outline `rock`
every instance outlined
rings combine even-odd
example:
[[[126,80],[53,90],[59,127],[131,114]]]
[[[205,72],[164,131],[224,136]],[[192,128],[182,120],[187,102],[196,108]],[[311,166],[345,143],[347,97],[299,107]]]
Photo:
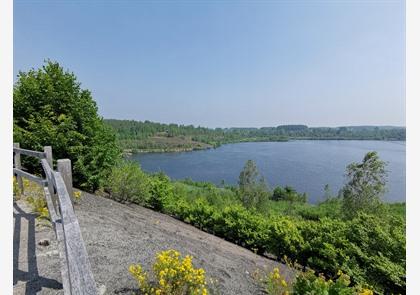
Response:
[[[47,239],[43,239],[39,241],[38,245],[43,246],[48,246],[50,245],[50,241]]]
[[[105,294],[107,289],[105,285],[100,285],[98,289],[98,291],[99,295],[103,295]]]

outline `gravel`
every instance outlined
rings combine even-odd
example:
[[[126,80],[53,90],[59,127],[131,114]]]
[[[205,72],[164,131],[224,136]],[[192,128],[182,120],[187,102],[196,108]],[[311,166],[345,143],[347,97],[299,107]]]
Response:
[[[212,235],[199,230],[192,226],[171,217],[140,206],[122,204],[102,197],[89,194],[83,192],[81,199],[75,206],[75,211],[78,218],[93,272],[100,294],[131,294],[138,291],[137,283],[128,272],[129,265],[140,263],[149,271],[157,252],[170,249],[178,250],[183,255],[193,255],[193,265],[206,269],[206,277],[218,281],[213,287],[219,294],[265,294],[263,288],[255,279],[255,272],[264,272],[278,266],[287,277],[292,277],[293,271],[281,264],[270,259],[257,255],[250,251]],[[54,288],[45,287],[31,294],[61,294],[61,290],[57,290],[57,286],[61,281],[58,254],[54,240],[54,235],[51,228],[44,227],[42,232],[36,231],[35,238],[37,242],[46,239],[50,240],[50,245],[46,246],[36,245],[37,251],[36,255],[50,253],[50,259],[37,259],[39,272],[44,277],[52,280]],[[24,290],[21,281],[19,287],[15,285],[15,294],[23,294],[20,289]]]

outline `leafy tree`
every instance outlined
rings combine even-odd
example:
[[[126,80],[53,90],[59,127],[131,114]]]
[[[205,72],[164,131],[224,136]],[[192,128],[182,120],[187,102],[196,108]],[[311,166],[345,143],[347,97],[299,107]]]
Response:
[[[324,187],[324,200],[327,201],[333,198],[333,193],[332,195],[331,189],[329,184],[326,184]]]
[[[89,90],[83,89],[73,73],[66,71],[56,62],[47,61],[42,67],[36,70],[32,69],[27,72],[19,72],[17,81],[14,86],[13,99],[14,131],[14,141],[20,143],[22,147],[35,150],[42,150],[43,146],[50,145],[53,149],[53,155],[55,159],[68,158],[73,162],[73,180],[77,186],[92,191],[101,186],[115,163],[119,157],[120,151],[116,144],[115,136],[111,129],[104,124],[102,119],[98,115],[98,110]],[[35,164],[31,167],[35,170]]]
[[[300,194],[293,188],[290,186],[285,186],[283,189],[281,186],[277,186],[273,191],[273,193],[271,197],[272,200],[277,201],[301,202],[305,203],[307,201],[307,197],[306,193]]]
[[[242,202],[245,207],[250,208],[264,209],[264,208],[267,203],[269,195],[268,191],[267,186],[263,177],[259,173],[256,166],[255,162],[251,160],[248,160],[240,174],[239,179],[239,194]]]
[[[343,212],[344,216],[351,218],[361,211],[369,213],[377,213],[380,208],[382,203],[381,198],[386,191],[386,182],[387,172],[385,168],[386,163],[380,159],[377,152],[368,152],[364,157],[362,163],[352,163],[347,166],[346,176],[348,180],[348,182],[343,188],[341,192],[343,199]]]

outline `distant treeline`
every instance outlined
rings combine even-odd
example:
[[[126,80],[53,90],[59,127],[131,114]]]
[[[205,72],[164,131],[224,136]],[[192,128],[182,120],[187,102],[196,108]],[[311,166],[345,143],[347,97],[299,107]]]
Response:
[[[275,127],[249,128],[216,128],[214,129],[190,125],[167,124],[145,121],[106,119],[105,123],[112,127],[116,132],[121,148],[138,150],[159,149],[165,150],[166,147],[170,149],[182,148],[191,149],[205,148],[211,146],[216,147],[225,143],[260,141],[286,141],[290,139],[304,139],[373,140],[405,140],[406,136],[405,127],[383,126],[358,126],[336,127],[332,128],[328,127],[309,127],[305,125],[282,125]],[[162,141],[163,137],[168,140]]]

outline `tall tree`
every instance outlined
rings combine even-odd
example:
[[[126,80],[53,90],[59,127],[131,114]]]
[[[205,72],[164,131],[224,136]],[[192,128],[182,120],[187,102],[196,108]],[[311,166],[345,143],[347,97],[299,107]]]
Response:
[[[70,158],[73,164],[73,180],[77,186],[92,191],[98,188],[102,183],[119,157],[120,152],[116,144],[115,136],[109,127],[105,126],[102,119],[98,115],[98,110],[89,90],[83,89],[73,73],[66,71],[56,62],[48,61],[38,70],[32,69],[27,72],[19,72],[18,79],[14,86],[13,99],[14,131],[14,141],[20,142],[22,147],[37,150],[41,150],[44,145],[52,145],[54,158]]]
[[[264,208],[267,203],[269,197],[269,193],[264,178],[259,174],[258,170],[254,161],[248,160],[245,165],[239,176],[239,192],[241,200],[244,206],[248,208],[255,208],[260,210]]]
[[[382,198],[386,191],[386,184],[387,172],[385,168],[386,163],[380,159],[377,152],[368,152],[364,157],[362,163],[352,163],[347,166],[346,175],[348,181],[341,191],[343,198],[343,212],[344,216],[351,218],[361,211],[369,213],[375,213],[381,208]]]

